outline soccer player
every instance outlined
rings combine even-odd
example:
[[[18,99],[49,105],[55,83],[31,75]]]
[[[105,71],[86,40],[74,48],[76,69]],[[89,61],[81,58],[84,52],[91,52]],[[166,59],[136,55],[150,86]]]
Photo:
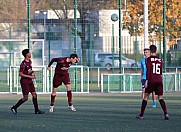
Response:
[[[49,112],[53,112],[55,99],[56,95],[57,89],[61,84],[62,86],[62,82],[63,82],[67,89],[68,105],[68,109],[69,107],[72,111],[76,111],[76,110],[72,104],[72,93],[71,88],[69,75],[68,71],[69,67],[73,64],[71,63],[76,63],[80,61],[80,59],[77,54],[71,54],[70,57],[58,58],[53,58],[49,64],[47,70],[48,70],[52,69],[49,67],[54,63],[52,62],[56,62],[57,64],[55,70],[55,72],[53,80],[53,90],[51,96],[51,101],[50,105]]]
[[[149,48],[145,48],[144,51],[144,58],[141,59],[141,77],[142,89],[142,93],[141,97],[142,95],[142,99],[144,99],[145,92],[145,88],[146,76],[146,57],[147,59],[150,55],[150,49]],[[155,92],[152,92],[152,101],[153,99],[152,106],[154,108],[156,108],[156,97]]]
[[[24,55],[24,59],[21,64],[20,67],[19,75],[21,78],[20,82],[22,90],[23,96],[24,97],[20,99],[11,109],[12,113],[15,115],[17,115],[17,108],[21,105],[28,100],[28,97],[29,91],[32,95],[32,101],[34,106],[35,112],[35,114],[43,114],[46,112],[39,110],[37,100],[37,95],[32,79],[35,79],[36,77],[35,73],[32,69],[32,61],[30,60],[31,58],[31,52],[30,54],[29,49],[25,49],[22,52],[23,57]]]
[[[145,91],[145,95],[143,100],[142,102],[141,109],[141,113],[135,117],[138,119],[143,119],[144,117],[144,112],[147,105],[147,103],[150,93],[153,93],[151,92],[155,91],[155,94],[158,95],[158,99],[162,108],[162,109],[164,113],[164,119],[167,120],[169,119],[169,117],[166,106],[165,102],[163,98],[163,88],[162,71],[162,59],[161,59],[156,55],[157,47],[154,45],[150,45],[151,56],[147,58],[146,65],[147,70],[146,75]]]

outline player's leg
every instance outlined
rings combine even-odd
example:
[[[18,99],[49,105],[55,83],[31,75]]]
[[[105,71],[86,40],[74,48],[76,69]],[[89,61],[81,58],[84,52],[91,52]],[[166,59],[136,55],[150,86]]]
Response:
[[[142,88],[142,93],[141,98],[144,99],[145,93],[145,88]]]
[[[70,78],[69,75],[65,75],[62,79],[62,80],[66,87],[67,91],[68,105],[68,109],[69,107],[72,111],[76,111],[77,110],[73,107],[72,102],[72,94],[70,82]]]
[[[11,109],[11,110],[15,116],[17,113],[17,108],[21,105],[28,100],[29,88],[29,84],[23,83],[21,83],[22,90],[23,96],[24,97],[20,99]]]
[[[152,108],[156,108],[156,96],[154,90],[152,93],[152,100],[153,100],[152,104]]]
[[[23,98],[20,99],[11,109],[11,110],[15,116],[17,113],[17,108],[21,105],[28,100],[28,95],[23,95]]]
[[[76,111],[76,110],[72,104],[72,93],[70,84],[67,84],[66,86],[67,90],[67,94],[68,102],[68,106],[72,111]]]
[[[55,74],[53,80],[53,90],[51,96],[51,100],[49,110],[49,112],[53,112],[56,95],[56,91],[57,93],[58,86],[62,85],[62,79],[59,75]]]
[[[138,119],[143,119],[144,115],[144,112],[146,108],[148,99],[150,94],[153,90],[152,91],[153,87],[150,83],[147,88],[145,90],[145,95],[143,101],[142,100],[141,110],[140,114],[135,117]]]
[[[35,114],[38,110],[39,111],[37,100],[37,96],[35,88],[33,83],[32,82],[30,88],[30,92],[32,95],[32,101],[34,106],[35,112]]]
[[[164,100],[162,95],[159,95],[158,98],[161,106],[164,113],[165,120],[168,120],[169,118],[169,116],[167,110],[166,104]]]
[[[72,104],[72,96],[71,87],[69,83],[67,86],[66,84],[67,92],[68,104],[70,107]]]
[[[32,101],[34,106],[35,112],[35,114],[44,114],[46,112],[39,110],[38,105],[37,98],[37,94],[35,90],[35,92],[31,92],[32,96]]]
[[[155,94],[158,95],[158,99],[164,113],[165,120],[168,120],[169,118],[169,116],[167,110],[166,104],[163,98],[163,85],[164,84],[160,83],[156,85],[158,86],[157,87],[155,91]]]
[[[142,91],[141,98],[144,99],[145,93],[145,84],[146,80],[144,79],[142,79],[141,83],[142,81]]]
[[[34,106],[35,112],[35,114],[38,110],[39,111],[37,99],[37,95],[35,91],[30,93],[33,95],[32,96],[32,101]]]
[[[58,88],[53,88],[53,90],[51,96],[51,100],[50,105],[49,112],[53,112],[55,100],[56,94]]]
[[[143,119],[144,117],[144,112],[147,105],[147,102],[149,97],[149,93],[145,93],[145,96],[142,102],[141,109],[140,115],[139,113],[136,117],[138,119]]]

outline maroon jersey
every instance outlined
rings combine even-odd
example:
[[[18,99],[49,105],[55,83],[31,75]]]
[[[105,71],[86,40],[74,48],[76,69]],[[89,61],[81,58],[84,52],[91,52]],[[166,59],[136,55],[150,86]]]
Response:
[[[57,62],[57,64],[55,70],[55,74],[64,75],[68,74],[68,70],[69,68],[72,64],[73,63],[69,62],[66,61],[68,57],[64,57],[66,58],[53,58],[49,64],[48,67],[49,67],[54,63],[52,62]]]
[[[24,60],[23,60],[21,64],[20,65],[20,72],[24,72],[22,73],[26,75],[31,75],[34,71],[32,69],[32,62],[30,59],[29,62],[28,62]],[[21,83],[32,83],[32,79],[30,78],[25,77],[21,77]]]
[[[161,59],[156,56],[152,56],[148,57],[146,61],[146,65],[147,69],[146,78],[148,81],[149,82],[162,82],[162,59]]]

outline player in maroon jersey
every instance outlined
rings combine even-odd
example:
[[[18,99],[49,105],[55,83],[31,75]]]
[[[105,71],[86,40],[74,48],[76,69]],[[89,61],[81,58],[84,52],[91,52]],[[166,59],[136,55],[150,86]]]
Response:
[[[148,99],[151,92],[155,91],[155,94],[158,95],[158,99],[162,108],[162,109],[164,113],[164,117],[166,121],[167,119],[168,121],[169,117],[166,106],[165,101],[163,99],[163,89],[162,72],[162,59],[161,59],[156,55],[157,47],[154,45],[152,45],[150,46],[151,56],[147,58],[146,62],[146,66],[147,70],[146,75],[145,92],[145,96],[142,102],[141,111],[141,113],[135,117],[138,119],[143,119],[144,115],[145,107],[146,109]]]
[[[37,95],[32,79],[35,79],[36,78],[35,73],[32,69],[32,61],[30,60],[31,58],[31,52],[30,54],[29,49],[24,49],[22,52],[23,57],[24,55],[24,60],[22,62],[20,66],[20,69],[19,74],[21,77],[20,83],[22,88],[23,98],[20,99],[17,103],[17,104],[12,107],[11,110],[15,116],[16,114],[17,116],[17,108],[21,105],[28,100],[28,97],[29,91],[32,95],[32,101],[34,106],[35,112],[35,114],[43,114],[46,112],[39,110],[37,100]]]
[[[47,70],[48,70],[52,69],[49,67],[54,63],[52,62],[57,62],[56,69],[55,67],[55,72],[53,80],[53,90],[51,96],[51,101],[49,111],[52,112],[53,112],[54,105],[57,89],[61,84],[62,86],[62,82],[63,82],[65,86],[66,84],[67,92],[68,102],[68,106],[72,111],[76,111],[77,110],[73,107],[72,102],[72,93],[71,88],[69,75],[68,71],[69,67],[73,64],[71,63],[76,63],[80,61],[80,59],[77,54],[71,54],[70,57],[58,58],[53,58],[49,64]]]

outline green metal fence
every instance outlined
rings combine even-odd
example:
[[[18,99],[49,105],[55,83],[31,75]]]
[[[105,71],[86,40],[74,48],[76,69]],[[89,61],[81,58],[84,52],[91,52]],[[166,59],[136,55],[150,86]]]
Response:
[[[89,69],[88,67],[84,67],[80,65],[74,66],[76,65],[72,66],[71,66],[69,70],[69,74],[71,83],[71,88],[73,92],[80,93],[89,93]],[[33,66],[33,70],[34,70],[36,75],[36,79],[33,80],[34,85],[36,89],[37,93],[44,93],[42,94],[52,93],[53,87],[53,80],[55,69],[54,65],[49,72],[48,70],[47,72],[47,67],[45,66]],[[5,87],[1,89],[0,93],[21,93],[22,90],[21,89],[19,71],[19,66],[10,66],[9,72],[9,76],[7,77],[5,81],[10,82],[7,84],[2,83],[4,82],[0,82],[0,86],[4,85]],[[65,85],[61,85],[63,86],[60,86],[57,92],[66,92],[66,88]]]
[[[97,60],[96,53],[107,53],[112,55],[111,66],[114,66],[114,55],[120,53],[128,58],[139,62],[143,56],[143,49],[145,48],[144,37],[144,13],[143,9],[144,5],[143,1],[135,0],[137,1],[129,0],[0,0],[0,39],[4,40],[0,42],[0,72],[4,75],[0,79],[2,83],[2,88],[7,83],[8,73],[7,69],[13,64],[18,67],[23,58],[21,54],[22,49],[27,48],[33,49],[32,53],[34,57],[33,63],[37,65],[47,65],[52,58],[58,57],[69,56],[70,53],[76,52],[81,58],[81,65],[90,67],[90,78],[92,78],[91,82],[93,91],[100,91],[99,87],[100,75],[96,76],[97,68],[100,68],[100,73],[105,72],[111,73],[115,69],[114,73],[122,73],[126,72],[133,73],[137,73],[141,71],[138,68],[118,69],[118,67],[112,68],[111,71],[107,71],[106,65],[106,61],[98,63],[101,65],[96,65]],[[158,56],[163,59],[167,70],[176,69],[177,67],[181,67],[181,47],[180,20],[181,22],[180,13],[181,7],[179,1],[170,1],[166,0],[162,1],[149,1],[148,2],[149,11],[148,36],[149,40],[147,45],[155,44],[158,49]],[[38,43],[30,41],[34,39],[39,40],[43,40],[44,44],[44,48],[31,46],[34,45],[38,45]],[[111,20],[111,14],[117,14],[119,19],[116,22]],[[17,39],[26,40],[23,42],[12,42],[11,39]],[[166,7],[166,18],[162,15]],[[36,62],[40,60],[45,63],[37,64]],[[17,55],[14,60],[13,54]],[[98,79],[98,83],[93,83]],[[162,24],[164,20],[166,23]],[[16,65],[14,62],[15,59]]]
[[[109,92],[107,93],[116,92],[126,92],[126,93],[141,92],[142,90],[142,88],[140,80],[140,74],[102,74],[101,77],[101,92]],[[176,92],[181,91],[181,73],[164,73],[163,76],[163,78],[164,92]]]

